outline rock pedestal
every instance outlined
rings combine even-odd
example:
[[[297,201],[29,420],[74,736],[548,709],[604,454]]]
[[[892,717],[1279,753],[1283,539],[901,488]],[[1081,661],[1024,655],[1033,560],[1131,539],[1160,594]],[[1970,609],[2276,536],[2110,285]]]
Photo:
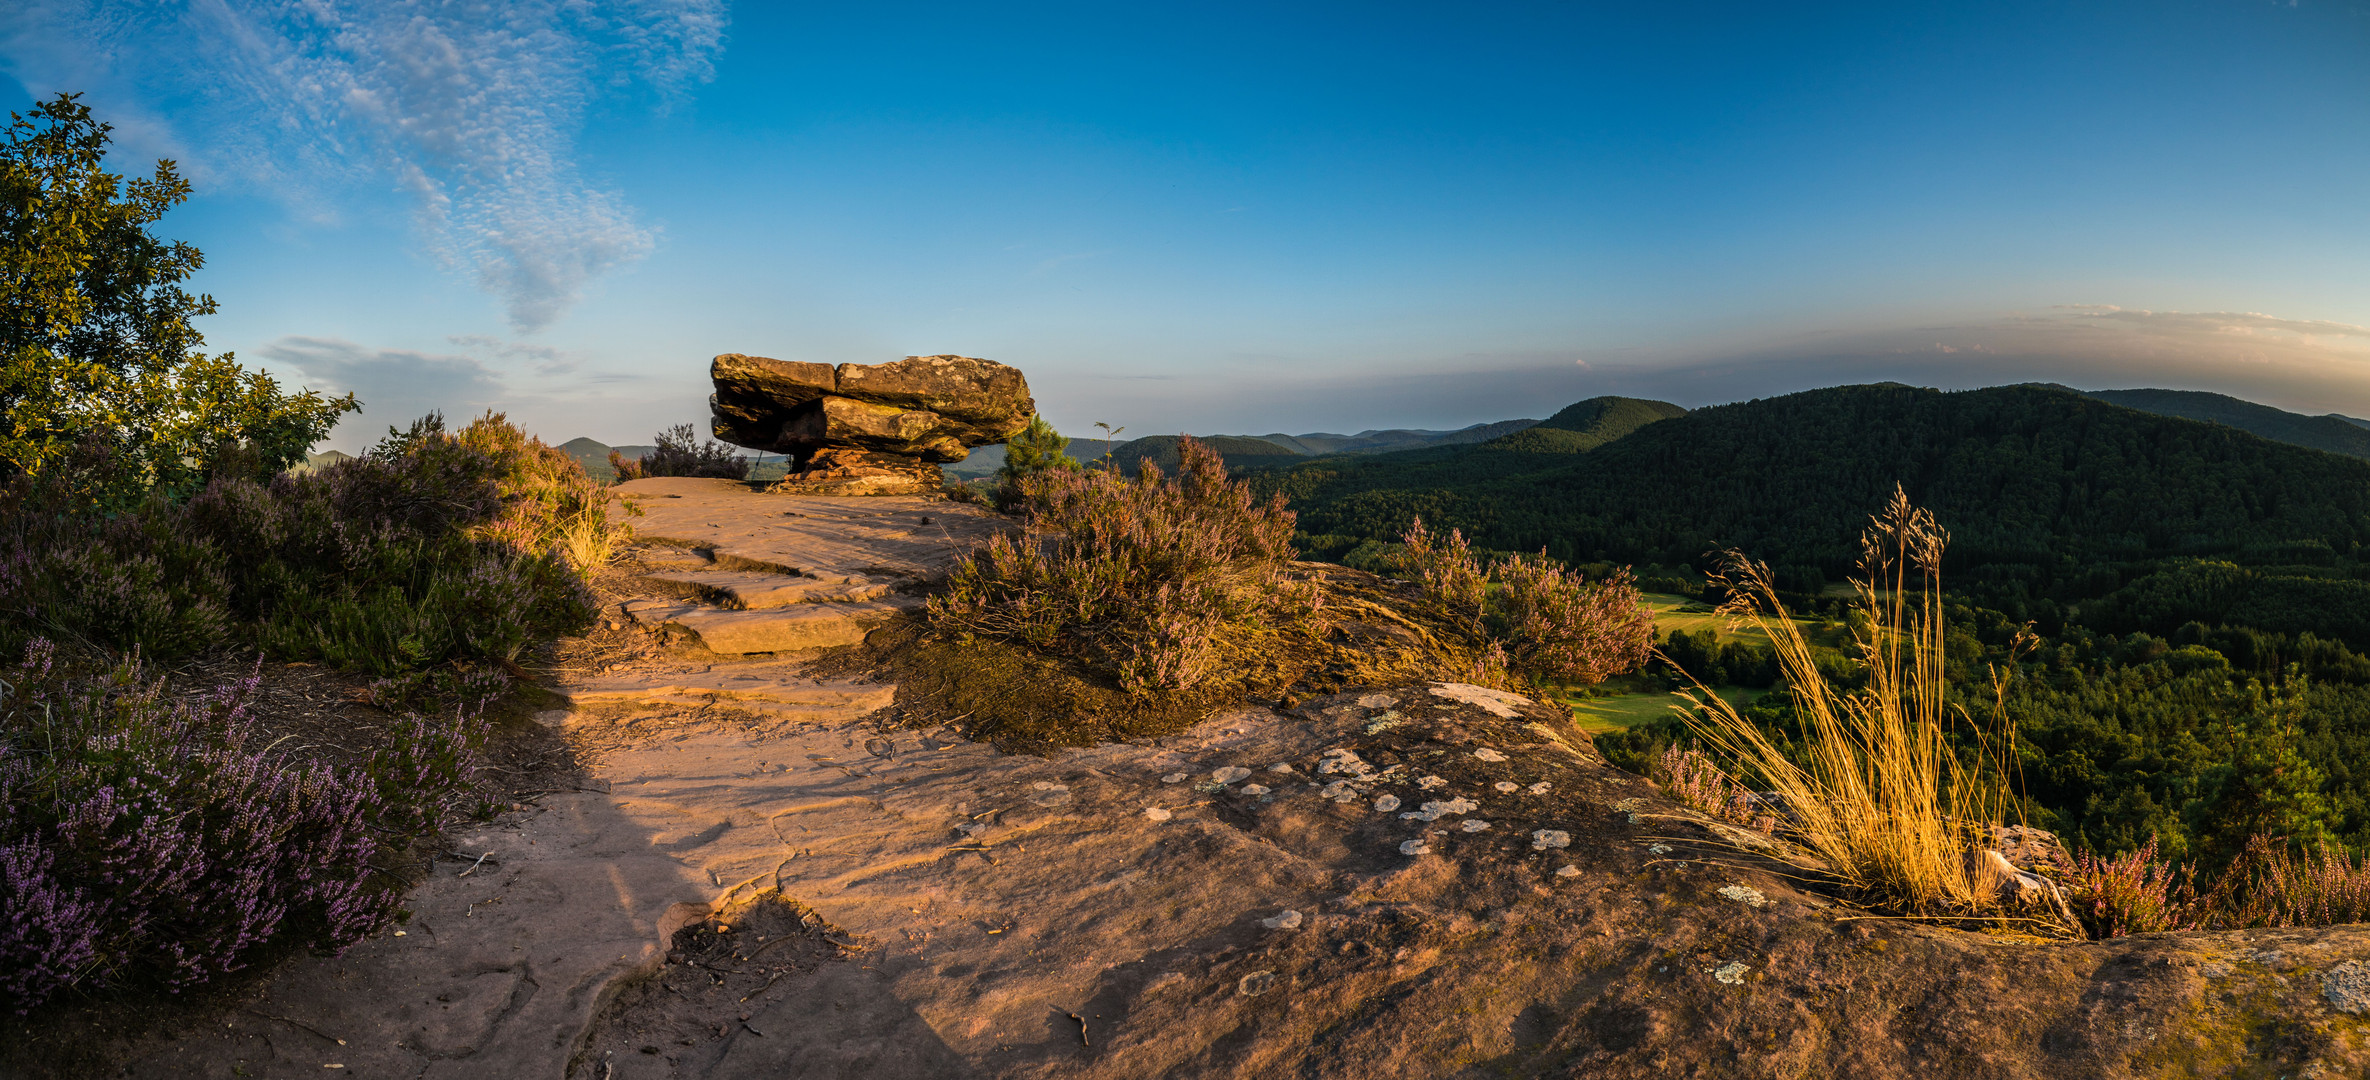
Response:
[[[793,472],[775,489],[788,493],[822,495],[906,494],[938,491],[943,482],[938,464],[963,460],[971,447],[1003,442],[1025,426],[1035,408],[1021,371],[984,359],[951,355],[919,356],[881,365],[824,365],[729,353],[717,356],[711,366],[713,431],[718,439],[741,446],[793,456]]]

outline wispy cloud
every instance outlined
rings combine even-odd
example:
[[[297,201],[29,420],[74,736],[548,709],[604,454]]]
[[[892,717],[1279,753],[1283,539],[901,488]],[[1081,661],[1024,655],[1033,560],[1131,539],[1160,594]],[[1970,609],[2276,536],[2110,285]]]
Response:
[[[581,359],[556,347],[511,341],[488,335],[453,335],[446,339],[453,344],[467,349],[485,352],[500,358],[533,361],[535,375],[554,376],[573,373],[583,365]]]
[[[2090,389],[2144,387],[2212,390],[2308,413],[2370,414],[2370,327],[2337,321],[2289,318],[2257,312],[2191,312],[2141,309],[2099,304],[2068,304],[1933,325],[1824,331],[1755,342],[1731,342],[1688,350],[1667,350],[1607,374],[1606,384],[1629,392],[1665,395],[1690,406],[1833,384],[1892,379],[1953,389],[2031,380],[2062,382]]]
[[[504,300],[514,328],[531,332],[560,317],[595,277],[649,253],[658,239],[619,192],[591,183],[576,165],[575,142],[587,111],[601,96],[634,86],[654,94],[661,105],[709,75],[727,24],[725,0],[230,0],[131,6],[94,0],[21,0],[0,14],[0,64],[36,94],[84,88],[140,150],[190,159],[201,175],[262,185],[312,217],[334,217],[335,186],[381,176],[412,195],[428,250]]]
[[[2052,310],[2069,311],[2077,320],[2096,320],[2127,325],[2147,333],[2170,335],[2224,335],[2308,342],[2329,338],[2370,338],[2370,327],[2332,321],[2288,319],[2260,313],[2154,311],[2106,305],[2062,305]]]
[[[472,356],[374,348],[338,338],[287,336],[274,341],[257,350],[268,364],[301,371],[308,388],[354,393],[363,403],[362,424],[373,431],[382,424],[400,424],[437,409],[452,419],[465,419],[481,408],[492,407],[510,396],[501,377]]]

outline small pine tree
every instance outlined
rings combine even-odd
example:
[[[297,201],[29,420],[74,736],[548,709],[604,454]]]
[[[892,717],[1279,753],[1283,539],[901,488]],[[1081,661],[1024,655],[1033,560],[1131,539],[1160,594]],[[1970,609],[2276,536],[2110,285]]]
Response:
[[[998,471],[999,503],[1009,505],[1017,499],[1019,482],[1023,477],[1050,469],[1076,470],[1080,464],[1065,452],[1070,440],[1060,434],[1040,416],[1032,416],[1029,424],[1006,443],[1005,461]]]

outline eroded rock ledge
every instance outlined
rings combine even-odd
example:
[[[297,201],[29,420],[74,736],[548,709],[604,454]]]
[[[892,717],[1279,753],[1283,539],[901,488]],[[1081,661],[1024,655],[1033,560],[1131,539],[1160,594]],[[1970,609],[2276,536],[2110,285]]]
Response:
[[[1478,688],[1418,683],[1321,699],[1285,715],[1254,708],[1217,716],[1177,738],[1068,751],[1048,759],[1006,755],[938,733],[816,732],[745,751],[746,768],[727,765],[722,746],[676,744],[618,764],[644,776],[636,801],[690,809],[727,769],[772,771],[731,797],[750,817],[687,853],[721,881],[776,888],[833,925],[839,962],[770,971],[756,960],[625,995],[587,1040],[576,1076],[613,1062],[619,1076],[1007,1077],[1956,1076],[2011,1077],[2218,1075],[2260,1067],[2291,1075],[2358,1076],[2370,1065],[2370,1018],[2347,1012],[2370,941],[2364,928],[2155,937],[2074,946],[1878,920],[1798,887],[1713,824],[1601,761],[1559,710]],[[713,814],[685,818],[663,835],[693,835]],[[749,956],[757,943],[740,939],[713,955]]]
[[[1022,372],[994,361],[954,355],[917,356],[881,365],[842,364],[835,366],[729,353],[716,356],[711,364],[713,431],[717,438],[749,448],[792,455],[793,471],[782,490],[809,495],[860,495],[935,492],[941,482],[938,464],[964,460],[971,447],[1003,442],[1024,427],[1035,410]]]

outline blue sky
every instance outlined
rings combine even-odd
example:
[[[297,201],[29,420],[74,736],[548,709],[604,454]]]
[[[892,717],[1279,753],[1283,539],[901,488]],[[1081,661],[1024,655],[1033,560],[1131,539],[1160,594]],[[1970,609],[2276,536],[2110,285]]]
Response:
[[[730,7],[721,0],[131,5],[35,0],[0,16],[0,106],[74,88],[119,128],[119,168],[172,155],[201,189],[164,227],[207,252],[208,340],[297,384],[357,390],[370,408],[332,439],[349,450],[424,409],[504,408],[546,437],[642,443],[660,426],[703,418],[706,358],[725,350],[835,363],[955,351],[1021,366],[1049,419],[1075,435],[1104,420],[1136,434],[1436,428],[1547,412],[1599,392],[1656,396],[1691,406],[1875,378],[1957,388],[2031,379],[2222,390],[2304,412],[2370,413],[2370,8],[2358,3],[1870,5],[871,5]]]

